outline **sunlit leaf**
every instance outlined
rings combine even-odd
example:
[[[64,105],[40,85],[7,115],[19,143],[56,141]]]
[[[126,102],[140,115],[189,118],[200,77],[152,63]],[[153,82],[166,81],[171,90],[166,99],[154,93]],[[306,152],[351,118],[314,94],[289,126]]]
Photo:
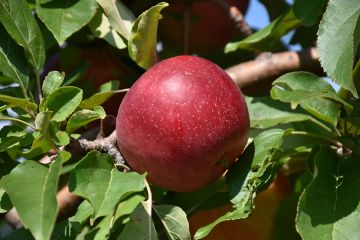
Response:
[[[293,72],[291,73],[285,74],[272,83],[274,86],[271,90],[271,94],[272,98],[285,102],[291,103],[292,107],[295,108],[299,105],[315,117],[325,121],[333,125],[336,125],[341,109],[341,103],[349,114],[352,110],[352,106],[337,95],[329,83],[313,74],[305,72]]]
[[[260,51],[258,52],[266,51],[270,51],[278,49],[280,45],[279,39],[288,32],[300,26],[301,25],[301,21],[295,17],[292,9],[291,9],[276,19],[266,27],[253,34],[246,38],[240,41],[228,43],[225,48],[225,53],[236,51],[237,49],[241,49],[253,51]]]
[[[147,69],[156,63],[157,59],[156,50],[158,21],[163,17],[160,13],[162,9],[168,6],[168,4],[164,2],[161,2],[141,14],[135,21],[132,27],[130,36],[128,44],[129,55],[141,68]]]
[[[165,230],[167,235],[168,239],[173,240],[190,240],[191,238],[189,227],[189,224],[187,219],[186,214],[182,209],[176,206],[168,205],[154,205],[153,207],[154,211],[160,219]]]
[[[37,0],[36,11],[39,17],[44,23],[48,29],[52,32],[55,38],[60,45],[64,43],[64,41],[74,33],[79,30],[87,24],[92,18],[96,14],[97,5],[96,0],[81,0],[73,1],[51,0],[53,1],[45,0]]]
[[[281,124],[303,121],[311,120],[311,116],[307,114],[297,111],[291,109],[287,104],[279,102],[274,100],[269,97],[255,97],[257,98],[250,97],[246,97],[246,102],[248,107],[250,118],[250,123],[252,128],[267,128]]]
[[[65,75],[64,73],[61,73],[57,71],[52,71],[48,73],[44,80],[42,87],[44,97],[46,97],[52,93],[61,86],[62,83],[64,79]]]
[[[98,106],[94,108],[94,110],[83,109],[75,113],[70,117],[68,123],[67,121],[66,131],[69,133],[74,131],[81,127],[86,125],[91,122],[98,119],[104,119],[106,115],[105,111],[104,110],[101,106]]]
[[[35,19],[30,10],[27,6],[26,1],[22,0],[2,0],[0,3],[0,20],[8,33],[9,33],[16,42],[24,48],[28,59],[33,66],[39,71],[43,65],[45,60],[45,50],[44,41],[38,25]]]
[[[36,111],[37,109],[37,104],[33,102],[29,99],[18,98],[5,95],[0,94],[0,101],[4,102],[13,106],[23,108],[21,109]]]
[[[118,171],[114,166],[113,159],[108,154],[104,154],[96,151],[91,151],[77,164],[71,175],[69,186],[70,190],[75,194],[83,197],[89,201],[94,209],[94,214],[93,219],[110,214],[114,211],[115,207],[119,201],[134,192],[142,191],[144,187],[144,176],[133,172],[125,173]]]
[[[119,49],[122,49],[127,47],[126,43],[124,41],[116,31],[111,25],[108,19],[104,13],[102,12],[104,11],[98,11],[94,18],[93,18],[89,24],[89,27],[92,32],[96,37],[104,39],[106,41],[113,46]]]
[[[15,207],[24,226],[30,230],[35,239],[39,240],[44,239],[49,239],[55,223],[57,211],[57,204],[56,197],[58,180],[61,168],[61,154],[57,157],[50,166],[46,166],[34,161],[30,160],[25,161],[12,170],[11,173],[3,178],[0,183],[10,197],[11,201]]]
[[[96,93],[88,98],[83,100],[80,104],[81,109],[82,108],[91,109],[102,104],[111,97],[117,93],[117,91],[104,91],[106,92],[102,92]]]
[[[141,194],[137,194],[121,202],[118,206],[114,215],[109,215],[103,218],[99,224],[95,226],[94,231],[95,229],[96,233],[93,239],[96,240],[101,240],[105,239],[111,234],[109,226],[111,226],[111,223],[116,223],[116,221],[119,221],[118,225],[122,225],[130,220],[129,216],[135,209],[140,203],[140,202],[144,200],[144,196],[140,195]]]
[[[52,119],[57,122],[62,122],[72,114],[79,105],[82,99],[83,92],[80,88],[69,86],[58,88],[58,89],[51,93],[46,100],[45,105],[48,110],[53,112]]]
[[[346,1],[338,0],[329,0],[327,8],[319,27],[317,43],[322,66],[327,74],[331,78],[338,84],[352,93],[356,97],[358,97],[352,77],[352,70],[354,63],[354,58],[360,39],[360,34],[354,34],[359,31],[360,26],[358,23],[360,15],[360,1],[356,0],[350,0]]]
[[[296,227],[303,239],[335,240],[346,239],[357,239],[360,233],[359,227],[360,223],[359,215],[360,211],[360,178],[358,173],[360,169],[360,163],[357,157],[352,157],[343,159],[338,157],[335,151],[323,146],[315,156],[315,169],[309,169],[314,172],[313,179],[303,193],[300,199],[298,207],[298,214],[296,220]]]
[[[113,28],[123,37],[127,40],[129,39],[132,25],[135,19],[134,15],[132,13],[122,2],[114,0],[97,0],[97,1],[102,8],[110,23]]]
[[[144,202],[141,202],[130,216],[130,222],[129,222],[125,225],[124,229],[121,233],[117,239],[119,240],[126,239],[139,239],[158,240],[158,236],[153,222],[151,218],[149,218],[149,216],[145,206],[144,207]]]

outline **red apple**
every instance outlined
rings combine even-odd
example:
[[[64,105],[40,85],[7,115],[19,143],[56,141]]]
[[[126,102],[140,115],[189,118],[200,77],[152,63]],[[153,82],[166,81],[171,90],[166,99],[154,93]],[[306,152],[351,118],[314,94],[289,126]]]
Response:
[[[147,172],[149,181],[164,188],[178,192],[195,190],[205,186],[217,179],[237,158],[242,152],[247,142],[249,131],[249,119],[247,107],[242,94],[240,90],[226,73],[214,63],[202,58],[191,56],[178,56],[160,62],[153,66],[138,79],[124,98],[119,108],[116,126],[118,145],[126,160],[133,170],[142,173]]]
[[[188,36],[189,46],[189,53],[195,53],[206,54],[218,50],[222,50],[226,43],[230,41],[238,31],[234,22],[230,17],[228,10],[211,0],[205,0],[201,1],[193,1],[191,4],[191,11]],[[163,13],[164,17],[160,22],[159,31],[161,40],[163,40],[164,44],[182,48],[184,39],[184,13],[186,6],[185,1],[173,1],[168,8],[165,8]],[[248,0],[222,0],[227,4],[238,7],[239,10],[245,15],[249,2]]]

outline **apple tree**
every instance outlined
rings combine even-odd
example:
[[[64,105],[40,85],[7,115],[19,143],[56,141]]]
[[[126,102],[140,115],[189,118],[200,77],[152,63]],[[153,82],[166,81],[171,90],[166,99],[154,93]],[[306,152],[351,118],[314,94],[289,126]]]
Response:
[[[360,0],[259,0],[267,12],[270,23],[262,29],[254,29],[244,17],[255,0],[176,0],[168,2],[132,0],[0,0],[0,239],[125,239],[322,239],[360,239],[360,65],[359,54],[360,32]]]

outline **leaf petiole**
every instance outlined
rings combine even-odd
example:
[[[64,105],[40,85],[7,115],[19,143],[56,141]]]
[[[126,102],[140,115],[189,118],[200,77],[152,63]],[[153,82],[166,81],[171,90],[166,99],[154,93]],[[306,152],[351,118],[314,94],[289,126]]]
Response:
[[[343,147],[342,143],[338,141],[335,139],[330,138],[323,135],[321,135],[316,133],[301,131],[294,131],[290,132],[290,135],[303,136],[304,136],[317,139],[322,140],[331,144],[339,148]]]
[[[5,116],[1,115],[0,116],[0,120],[6,120],[18,122],[27,126],[33,129],[34,130],[36,130],[36,128],[32,125],[22,120],[15,118]]]

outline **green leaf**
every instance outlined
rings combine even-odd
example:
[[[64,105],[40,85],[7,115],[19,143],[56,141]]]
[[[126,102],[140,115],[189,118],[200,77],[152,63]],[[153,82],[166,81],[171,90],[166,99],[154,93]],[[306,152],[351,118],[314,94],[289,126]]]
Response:
[[[115,91],[119,89],[120,83],[118,80],[112,80],[114,81],[109,81],[100,85],[99,90],[99,92],[102,92]],[[122,90],[124,89],[120,90],[120,91],[124,91]]]
[[[43,65],[45,60],[45,50],[44,41],[38,25],[36,21],[31,12],[27,6],[25,0],[2,0],[0,3],[0,20],[7,31],[17,43],[25,49],[26,56],[32,65],[39,71]]]
[[[104,11],[98,11],[94,18],[91,21],[88,25],[91,31],[96,37],[101,38],[108,42],[108,43],[114,47],[119,49],[123,49],[127,47],[126,43],[124,41],[110,24],[109,20],[103,12]],[[116,2],[120,3],[119,1]]]
[[[263,4],[267,11],[270,19],[271,21],[275,19],[289,8],[289,7],[288,3],[284,0],[271,0],[273,1],[265,0],[259,0],[260,3]]]
[[[90,218],[93,213],[93,209],[88,201],[84,200],[78,207],[77,211],[75,215],[63,221],[55,226],[51,239],[76,239],[76,236],[80,233],[85,222]]]
[[[246,97],[246,102],[248,107],[250,118],[250,123],[252,128],[267,128],[282,124],[301,121],[314,120],[311,116],[301,112],[293,110],[286,104],[282,103],[278,101],[275,101],[269,97],[259,97],[255,98],[251,97]]]
[[[45,153],[51,149],[55,149],[57,145],[58,146],[65,146],[70,143],[70,139],[69,135],[65,132],[60,130],[58,124],[53,121],[49,120],[51,112],[48,112],[43,114],[39,113],[35,121],[38,122],[44,121],[41,123],[36,123],[40,125],[39,131],[32,133],[32,144],[30,149],[26,151],[22,152],[22,156],[26,158],[32,158]],[[42,114],[44,117],[39,118]]]
[[[226,177],[229,188],[230,197],[232,202],[238,207],[251,210],[253,208],[246,204],[248,202],[252,205],[252,200],[255,195],[254,195],[259,188],[267,184],[271,177],[269,171],[279,159],[277,158],[277,154],[280,150],[285,138],[292,133],[291,129],[286,130],[278,129],[272,129],[267,131],[262,132],[253,139],[253,146],[246,150],[246,151],[236,164],[228,172]]]
[[[122,225],[131,219],[128,217],[135,209],[140,203],[140,202],[144,200],[144,196],[143,196],[139,194],[135,194],[135,195],[130,197],[130,198],[123,201],[119,204],[114,215],[109,215],[103,218],[101,221],[95,228],[96,233],[93,239],[96,240],[102,240],[107,238],[111,233],[110,231],[113,230],[108,226],[111,226],[112,220],[116,224]],[[115,225],[114,228],[116,227]]]
[[[5,213],[12,208],[12,205],[8,195],[6,193],[4,189],[0,187],[0,214],[3,213]]]
[[[35,120],[35,125],[36,129],[42,131],[40,132],[45,133],[47,130],[50,123],[50,119],[51,119],[52,112],[39,112],[36,117]]]
[[[119,201],[129,195],[129,194],[143,190],[145,177],[133,172],[127,173],[119,172],[114,166],[113,159],[108,154],[104,154],[96,151],[91,151],[77,164],[70,178],[69,189],[75,194],[83,197],[89,201],[94,209],[94,214],[93,219],[113,213],[115,207]]]
[[[299,19],[300,19],[303,25],[307,26],[311,26],[317,23],[320,14],[323,6],[325,5],[326,1],[327,0],[296,0],[293,7],[295,16]]]
[[[272,98],[285,102],[291,103],[293,109],[299,104],[304,109],[314,116],[331,124],[334,126],[336,125],[340,114],[340,105],[341,103],[348,112],[352,112],[352,106],[336,95],[336,94],[329,83],[313,74],[305,72],[294,72],[285,74],[272,83],[274,86],[271,90],[271,94]]]
[[[21,153],[23,157],[30,159],[45,153],[47,152],[54,147],[54,145],[47,133],[43,134],[39,132],[34,132],[33,134],[34,138],[32,144],[31,143],[31,148]]]
[[[187,219],[186,214],[182,209],[176,206],[168,205],[154,205],[153,207],[154,211],[160,219],[166,231],[167,237],[168,235],[168,239],[173,240],[186,240],[186,239],[190,240],[191,238],[189,227],[189,224]]]
[[[5,95],[0,94],[0,101],[4,102],[13,106],[19,107],[25,110],[29,110],[36,111],[37,109],[37,104],[32,102],[30,99],[26,99],[13,97]]]
[[[98,106],[94,108],[94,110],[83,109],[75,113],[70,117],[68,122],[67,123],[66,130],[69,134],[70,133],[76,130],[81,127],[86,125],[91,122],[98,119],[103,119],[107,116],[104,110],[101,106]]]
[[[207,236],[216,225],[220,223],[225,221],[236,220],[245,218],[249,216],[249,213],[243,211],[242,209],[238,208],[230,212],[228,212],[224,215],[214,221],[214,222],[199,229],[197,231],[194,236],[194,239],[196,240],[201,239]]]
[[[104,92],[96,93],[88,98],[83,100],[80,104],[80,107],[83,108],[88,109],[92,109],[102,104],[103,103],[118,92],[121,92],[119,91],[108,91]]]
[[[3,126],[0,130],[0,152],[2,152],[6,150],[16,144],[20,142],[25,136],[26,135],[26,131],[20,127],[19,127],[15,125],[12,125],[8,126]]]
[[[23,49],[15,43],[13,39],[11,38],[2,25],[0,25],[0,36],[1,34],[0,43],[0,72],[1,72],[12,80],[19,84],[23,93],[24,97],[27,97],[27,91],[29,80],[27,63],[25,58]]]
[[[161,2],[141,14],[135,21],[132,27],[130,36],[128,44],[129,55],[141,68],[147,69],[156,63],[157,56],[156,55],[157,34],[158,22],[162,16],[160,13],[162,9],[168,6],[169,3]]]
[[[60,45],[64,43],[66,39],[86,25],[92,19],[95,14],[97,9],[97,5],[96,0],[80,0],[74,1],[52,0],[53,1],[45,0],[37,0],[36,11],[39,17],[44,23],[48,29],[52,32],[56,40]]]
[[[225,221],[241,219],[248,217],[254,208],[254,199],[257,191],[266,185],[271,179],[272,170],[278,159],[276,155],[280,149],[285,137],[291,133],[291,130],[271,129],[272,130],[265,131],[256,136],[253,141],[245,150],[240,158],[229,170],[226,176],[226,179],[228,184],[231,201],[234,205],[234,210],[225,214],[208,225],[198,229],[194,237],[196,239],[200,239],[206,237],[217,224]]]
[[[83,224],[90,218],[93,213],[93,209],[88,201],[84,200],[78,207],[76,214],[72,217],[70,219],[71,222],[76,222],[82,225]]]
[[[48,73],[44,80],[42,88],[44,96],[45,97],[46,97],[52,93],[61,86],[65,76],[64,72],[61,73],[57,71],[52,71]]]
[[[241,41],[228,43],[225,47],[225,53],[236,51],[238,49],[242,49],[246,50],[263,52],[264,51],[272,51],[278,49],[280,45],[280,38],[287,33],[292,30],[300,26],[301,25],[301,21],[295,17],[292,9],[291,9],[276,19],[266,27],[251,35]]]
[[[55,223],[57,211],[57,204],[56,197],[58,180],[61,169],[61,154],[48,166],[45,166],[37,162],[31,160],[27,160],[20,164],[11,171],[12,172],[3,178],[0,183],[10,197],[11,201],[15,207],[24,226],[30,230],[35,239],[39,240],[44,239],[49,239]]]
[[[144,201],[137,206],[137,207],[131,215],[130,218],[130,222],[125,225],[124,229],[118,237],[117,239],[119,240],[126,239],[141,239],[154,240],[158,240],[158,236],[153,222],[151,218],[146,210],[146,208],[144,205]]]
[[[57,146],[65,146],[69,144],[70,142],[70,138],[68,134],[64,131],[57,131],[53,137],[52,139]]]
[[[82,99],[83,93],[81,89],[76,87],[70,86],[65,86],[58,89],[51,93],[46,100],[45,105],[49,111],[53,111],[52,120],[57,122],[61,122],[67,119],[75,110],[79,105]]]
[[[335,240],[339,239],[357,239],[360,234],[360,221],[359,217],[360,207],[360,178],[359,174],[360,168],[360,163],[357,156],[346,158],[339,158],[333,150],[323,146],[314,158],[315,164],[313,179],[306,188],[301,196],[298,207],[298,214],[296,220],[296,227],[303,239]]]
[[[358,97],[352,78],[352,70],[354,63],[354,58],[360,38],[355,33],[360,26],[358,23],[360,14],[360,1],[356,0],[350,0],[346,1],[338,0],[329,0],[327,8],[319,27],[317,44],[319,52],[321,65],[330,78],[331,78],[342,87],[348,90],[356,97]]]
[[[122,2],[114,0],[97,0],[97,1],[102,8],[105,14],[108,18],[108,22],[110,23],[112,28],[116,30],[119,34],[127,40],[129,39],[131,32],[131,28],[133,23],[135,19],[134,15],[132,13]]]

